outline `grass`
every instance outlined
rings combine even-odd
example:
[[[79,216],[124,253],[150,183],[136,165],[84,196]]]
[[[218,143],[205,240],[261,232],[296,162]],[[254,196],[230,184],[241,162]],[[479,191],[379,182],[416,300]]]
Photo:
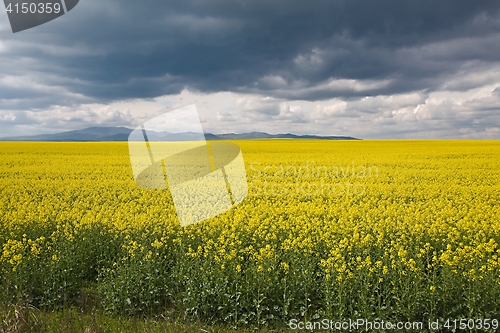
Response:
[[[168,310],[154,318],[145,318],[114,316],[106,314],[97,307],[85,310],[74,307],[52,312],[42,311],[28,304],[15,304],[17,305],[3,306],[0,310],[0,333],[26,333],[30,332],[45,333],[127,333],[193,333],[197,332],[204,333],[248,333],[256,331],[249,329],[235,329],[225,326],[216,326],[198,322],[190,322],[177,315],[174,310]],[[290,332],[289,329],[282,328],[273,330],[258,330],[262,332]]]

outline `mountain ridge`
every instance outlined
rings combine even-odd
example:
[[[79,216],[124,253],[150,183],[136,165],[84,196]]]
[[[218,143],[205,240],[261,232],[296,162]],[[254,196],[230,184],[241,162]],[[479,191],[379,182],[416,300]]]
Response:
[[[29,136],[21,136],[1,137],[0,141],[31,141],[64,142],[84,142],[88,141],[93,142],[115,142],[128,141],[128,136],[134,130],[126,127],[91,127],[80,130],[75,130],[51,134],[44,134]],[[357,138],[346,136],[328,136],[306,135],[298,135],[290,133],[282,134],[269,134],[265,132],[251,132],[242,134],[233,133],[217,134],[207,133],[203,134],[206,140],[245,140],[252,139],[311,139],[334,140],[362,140]],[[178,133],[156,132],[153,141],[169,140],[177,141],[181,138],[192,139],[200,134],[195,133]]]

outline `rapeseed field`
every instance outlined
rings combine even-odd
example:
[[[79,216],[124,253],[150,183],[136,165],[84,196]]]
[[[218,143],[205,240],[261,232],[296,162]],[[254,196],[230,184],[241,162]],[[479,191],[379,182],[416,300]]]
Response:
[[[112,314],[128,316],[154,316],[169,308],[175,308],[194,320],[238,326],[269,327],[284,325],[291,319],[299,320],[364,318],[373,320],[426,321],[443,318],[500,318],[500,144],[495,141],[337,141],[315,140],[256,140],[234,142],[241,147],[247,172],[248,196],[232,210],[211,219],[183,228],[179,224],[169,191],[141,189],[135,185],[126,143],[0,143],[0,297],[5,304],[24,300],[47,311],[77,305],[85,295],[92,295],[100,307]]]

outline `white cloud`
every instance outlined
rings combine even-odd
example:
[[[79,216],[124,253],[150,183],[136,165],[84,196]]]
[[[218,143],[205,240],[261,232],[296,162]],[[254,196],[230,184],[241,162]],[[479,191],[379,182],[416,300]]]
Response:
[[[119,101],[108,104],[83,104],[72,106],[57,106],[35,111],[0,111],[0,127],[5,136],[35,134],[76,129],[92,126],[122,126],[133,127],[166,111],[192,104],[196,104],[205,131],[213,133],[264,131],[271,133],[287,133],[329,135],[342,135],[370,139],[401,138],[423,138],[500,139],[500,82],[464,91],[442,90],[428,93],[422,92],[388,95],[371,96],[354,100],[338,98],[321,101],[289,100],[255,94],[246,94],[230,92],[221,92],[208,94],[184,90],[180,94],[163,96],[150,100],[140,99]],[[4,77],[11,86],[21,85],[26,82]],[[34,88],[46,89],[31,83]]]
[[[313,48],[310,53],[297,55],[294,62],[298,69],[307,72],[319,70],[324,63],[322,58],[323,56],[323,51],[318,48]]]

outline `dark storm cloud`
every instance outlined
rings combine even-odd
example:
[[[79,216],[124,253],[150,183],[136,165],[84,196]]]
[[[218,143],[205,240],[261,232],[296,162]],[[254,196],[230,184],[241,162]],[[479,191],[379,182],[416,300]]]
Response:
[[[59,19],[26,33],[0,36],[4,47],[0,49],[0,71],[5,83],[0,93],[1,107],[26,108],[27,104],[18,102],[22,98],[33,102],[33,107],[40,108],[52,104],[67,105],[91,100],[102,102],[131,98],[149,98],[180,92],[184,87],[203,92],[230,91],[263,94],[286,99],[320,100],[338,97],[344,99],[418,91],[431,91],[440,87],[470,61],[478,61],[483,65],[498,62],[499,46],[486,44],[484,38],[496,35],[500,29],[499,18],[500,2],[460,0],[448,1],[363,1],[355,0],[337,1],[327,0],[305,1],[276,0],[241,1],[227,0],[205,1],[165,1],[83,0],[72,12]],[[22,78],[20,85],[12,87],[8,78]],[[354,80],[362,85],[348,83]],[[460,46],[466,41],[467,47]]]

